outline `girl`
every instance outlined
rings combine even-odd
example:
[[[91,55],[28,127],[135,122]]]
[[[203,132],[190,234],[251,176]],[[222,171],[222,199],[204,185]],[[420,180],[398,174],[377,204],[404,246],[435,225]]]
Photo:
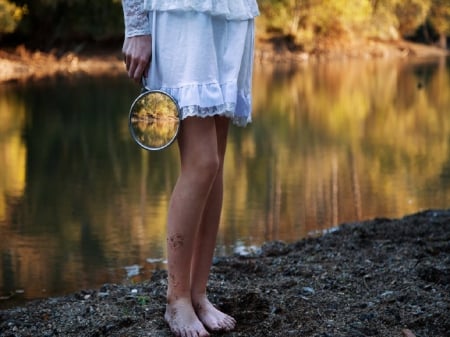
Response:
[[[236,320],[215,308],[207,298],[206,288],[215,247],[222,206],[223,182],[223,171],[229,121],[239,126],[244,126],[251,121],[251,79],[253,63],[254,17],[259,14],[256,0],[122,0],[125,22],[124,59],[129,77],[140,83],[145,75],[148,88],[166,91],[176,99],[180,108],[182,121],[177,140],[181,163],[181,172],[171,197],[168,213],[167,238],[168,277],[167,304],[165,318],[171,330],[177,337],[200,337],[209,336],[208,331],[229,331],[235,328]]]

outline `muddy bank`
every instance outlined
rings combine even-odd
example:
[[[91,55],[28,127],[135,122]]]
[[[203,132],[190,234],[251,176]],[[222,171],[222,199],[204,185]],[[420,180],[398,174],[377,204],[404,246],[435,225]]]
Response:
[[[235,316],[238,322],[236,331],[221,335],[259,337],[273,336],[358,337],[366,336],[445,337],[450,329],[450,210],[431,210],[397,219],[377,219],[363,223],[343,224],[336,230],[316,238],[310,238],[291,244],[279,242],[268,243],[252,255],[220,257],[215,260],[209,286],[212,301],[223,310]],[[166,271],[156,271],[148,282],[129,285],[106,284],[99,289],[83,290],[68,296],[35,301],[25,306],[0,311],[0,333],[1,337],[38,336],[107,336],[162,337],[171,335],[163,319],[165,305]]]

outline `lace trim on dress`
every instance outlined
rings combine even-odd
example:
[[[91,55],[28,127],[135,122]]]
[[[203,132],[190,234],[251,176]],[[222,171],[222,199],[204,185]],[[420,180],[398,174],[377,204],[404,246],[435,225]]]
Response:
[[[143,35],[147,35],[151,34],[151,21],[149,17],[148,12],[144,7],[144,0],[122,0],[122,5],[124,14],[125,28],[125,36],[128,37]]]
[[[225,83],[189,84],[176,88],[168,86],[157,86],[153,89],[157,88],[169,94],[176,99],[180,107],[181,113],[181,119],[194,116],[201,117],[208,117],[218,115],[229,117],[236,126],[245,126],[251,122],[251,94],[246,94],[243,90],[239,90],[235,81]]]
[[[230,118],[233,124],[237,126],[244,127],[251,122],[251,117],[237,116],[234,112],[236,109],[236,104],[232,103],[224,103],[224,104],[217,106],[203,108],[198,106],[189,106],[181,108],[181,118],[182,120],[188,117],[199,117],[203,118],[215,116],[219,116],[218,115]]]

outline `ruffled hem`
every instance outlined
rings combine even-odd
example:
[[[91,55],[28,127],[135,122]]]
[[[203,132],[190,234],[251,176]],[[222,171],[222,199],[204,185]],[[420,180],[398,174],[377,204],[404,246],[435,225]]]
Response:
[[[233,124],[243,127],[251,122],[251,95],[238,91],[236,82],[231,82],[223,84],[214,83],[206,84],[196,84],[186,85],[179,88],[162,87],[161,90],[171,95],[177,102],[181,111],[181,120],[190,117],[207,117],[219,115],[230,118]]]
[[[181,118],[182,120],[189,117],[199,117],[203,118],[217,116],[221,116],[229,118],[233,124],[240,127],[244,127],[251,122],[251,116],[246,117],[242,116],[237,116],[234,112],[236,108],[236,104],[230,103],[222,104],[224,105],[205,108],[202,108],[198,106],[189,106],[181,108]]]

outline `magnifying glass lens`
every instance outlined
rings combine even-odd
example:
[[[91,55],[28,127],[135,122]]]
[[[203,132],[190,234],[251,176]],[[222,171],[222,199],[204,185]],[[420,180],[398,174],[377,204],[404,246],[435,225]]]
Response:
[[[142,147],[148,150],[160,150],[170,145],[175,139],[179,129],[180,119],[178,106],[176,102],[171,96],[164,92],[160,91],[149,91],[142,94],[136,98],[131,107],[129,115],[129,124],[130,132],[134,140]]]

